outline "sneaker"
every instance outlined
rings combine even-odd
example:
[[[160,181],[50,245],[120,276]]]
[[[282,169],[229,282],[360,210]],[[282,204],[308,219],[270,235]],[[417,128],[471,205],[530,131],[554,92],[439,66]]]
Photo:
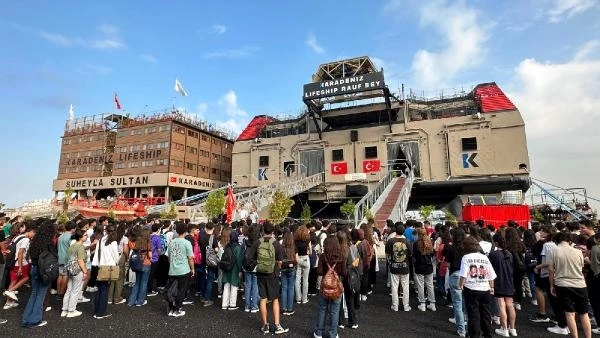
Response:
[[[4,324],[8,322],[7,321],[6,319],[0,319],[0,324]]]
[[[532,299],[531,304],[535,306],[538,306],[538,302],[537,299]]]
[[[93,318],[98,319],[102,319],[107,318],[112,316],[112,314],[107,314],[102,316],[94,315]]]
[[[424,311],[422,312],[426,311],[426,306],[423,302],[423,304],[419,304],[418,306],[418,310],[420,311]]]
[[[7,290],[5,291],[4,291],[3,295],[15,301],[15,302],[18,301],[18,298],[14,292]]]
[[[96,287],[87,287],[86,290],[86,292],[91,293],[97,292],[98,290],[98,288]]]
[[[427,307],[428,310],[433,311],[435,312],[436,310],[436,305],[432,303],[433,304],[429,304]]]
[[[317,335],[317,333],[315,332],[313,332],[313,337],[316,338],[322,338],[322,336],[321,335]]]
[[[462,338],[466,337],[466,333],[462,333],[458,332],[457,333],[459,337],[464,337]]]
[[[181,303],[184,305],[190,305],[194,303],[192,300],[186,299]]]
[[[59,293],[58,292],[56,289],[51,289],[50,292],[51,295],[55,295]],[[89,287],[88,288],[89,290]]]
[[[84,297],[80,297],[82,298],[79,298],[77,302],[80,303],[86,303],[91,301],[91,299]]]
[[[8,302],[4,305],[3,309],[6,310],[13,308],[18,307],[18,303],[16,302]]]
[[[231,311],[239,309],[239,307],[237,306],[229,306],[228,310],[232,310]]]
[[[261,327],[261,332],[265,335],[270,334],[270,328],[269,324],[266,324]]]
[[[342,324],[340,324],[337,326],[341,329],[344,329],[346,327]]]
[[[409,306],[405,306],[407,307],[404,307],[404,312],[409,312],[413,309]]]
[[[455,318],[451,317],[453,318],[449,318],[448,321],[453,324],[456,324],[456,322]]]
[[[358,324],[354,324],[350,327],[353,329],[358,329],[359,325],[358,327]]]
[[[165,289],[165,287],[164,287],[160,286],[162,287],[157,287],[157,289],[159,292],[163,292]]]
[[[398,312],[398,308],[393,306],[391,306],[391,310],[395,312]]]
[[[68,318],[71,318],[80,316],[82,313],[82,312],[75,310],[76,311],[68,312],[69,313],[65,316]]]
[[[181,317],[185,315],[185,311],[181,310],[177,310],[179,311],[174,311],[172,316],[175,317]]]
[[[222,294],[218,294],[218,298],[221,299],[222,298]]]
[[[208,307],[213,305],[214,304],[213,301],[208,300],[204,302],[203,305],[204,307]]]
[[[539,313],[534,317],[529,320],[536,323],[545,323],[550,322],[550,318],[547,315],[543,314],[539,314]]]
[[[62,311],[60,317],[66,317],[68,313],[68,311]]]
[[[503,328],[497,328],[496,330],[495,328],[495,333],[500,336],[505,337],[510,337],[508,330],[509,329]]]
[[[369,291],[368,290],[367,295],[371,295],[373,293],[372,289],[371,291]]]
[[[251,309],[250,312],[253,313],[258,313],[259,311],[259,309],[257,308],[253,308],[255,309]]]
[[[153,297],[159,294],[157,293],[159,292],[153,291],[149,293],[148,292],[147,297]]]
[[[45,308],[45,312],[49,312],[53,309],[51,308],[53,307],[49,306]]]
[[[301,302],[303,303],[301,304],[306,304],[310,301],[306,300]]]
[[[500,317],[498,316],[492,316],[492,322],[497,325],[500,325]]]
[[[596,329],[592,329],[592,333],[595,334],[596,334],[600,335],[600,328],[594,328]]]
[[[521,305],[519,303],[515,303],[514,306],[516,311],[521,311]]]
[[[42,327],[47,325],[47,321],[43,320],[41,321],[36,325],[32,326],[35,327]]]
[[[547,328],[547,332],[548,330],[549,332],[561,335],[569,335],[569,330],[565,327],[566,328],[562,328],[557,325],[557,326]]]
[[[250,309],[249,308],[245,308],[244,310],[245,311],[243,312],[250,313]]]
[[[127,301],[124,299],[122,299],[113,303],[114,304],[116,305],[125,303]]]
[[[276,334],[281,334],[289,332],[289,328],[284,328],[279,324],[280,325],[276,325],[276,328],[274,332]]]
[[[517,333],[516,329],[510,329],[509,327],[508,331],[510,335],[511,336],[516,337],[518,336]]]
[[[287,311],[287,315],[291,316],[292,315],[296,312],[293,310],[289,310],[291,311]]]
[[[137,307],[141,307],[147,304],[147,300],[143,300],[145,301],[141,304],[136,304],[135,306]]]

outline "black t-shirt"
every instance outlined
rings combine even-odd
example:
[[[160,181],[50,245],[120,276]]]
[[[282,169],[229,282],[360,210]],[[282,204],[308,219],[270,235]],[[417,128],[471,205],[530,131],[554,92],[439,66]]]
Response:
[[[543,240],[540,240],[536,242],[531,249],[532,254],[536,257],[538,265],[542,263],[542,258],[541,254],[543,249],[543,245],[547,242]]]
[[[588,251],[592,250],[593,246],[597,244],[595,244],[594,236],[593,235],[587,239],[586,246]]]
[[[445,261],[449,263],[449,273],[451,274],[457,271],[460,271],[461,263],[461,257],[458,252],[454,245],[445,245],[442,253]]]
[[[304,241],[296,240],[295,243],[296,249],[298,256],[304,256],[308,255],[308,251],[309,243],[308,241]]]

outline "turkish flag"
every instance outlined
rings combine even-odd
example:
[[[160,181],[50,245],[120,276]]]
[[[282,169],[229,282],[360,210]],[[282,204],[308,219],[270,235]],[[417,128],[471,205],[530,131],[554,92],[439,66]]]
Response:
[[[331,163],[331,173],[332,175],[336,175],[347,174],[348,171],[348,167],[346,162],[337,162],[335,163]]]
[[[364,173],[377,172],[381,170],[380,160],[366,160],[364,161],[363,162],[363,171]]]
[[[121,106],[117,96],[117,92],[116,94],[115,92],[114,99],[116,106],[116,107],[119,111],[121,108]]]
[[[177,178],[175,177],[170,177],[170,182],[172,183],[176,183],[177,182]]]

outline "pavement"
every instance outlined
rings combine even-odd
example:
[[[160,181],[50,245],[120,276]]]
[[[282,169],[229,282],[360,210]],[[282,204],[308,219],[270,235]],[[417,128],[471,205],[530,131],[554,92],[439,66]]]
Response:
[[[25,306],[28,296],[28,289],[23,289],[19,295],[21,302],[19,307],[7,310],[0,309],[0,317],[9,320],[0,326],[1,337],[130,337],[198,336],[205,337],[248,337],[261,336],[259,314],[244,313],[240,292],[238,306],[242,305],[237,311],[221,310],[220,300],[210,307],[203,307],[198,303],[185,306],[186,315],[182,317],[168,317],[166,313],[166,303],[161,295],[148,298],[148,305],[141,307],[129,307],[125,304],[109,305],[110,318],[99,320],[92,317],[91,303],[82,303],[76,308],[84,313],[78,318],[60,318],[60,304],[55,296],[51,296],[52,310],[43,314],[48,323],[45,327],[28,329],[20,328],[20,316]],[[416,296],[411,294],[412,312],[394,312],[390,311],[391,299],[385,284],[385,275],[380,272],[374,293],[361,305],[358,329],[338,329],[338,336],[343,337],[457,337],[454,325],[448,322],[448,318],[452,316],[452,309],[438,302],[436,312],[422,312],[417,309]],[[288,333],[281,335],[287,337],[311,337],[318,311],[317,297],[311,297],[308,304],[295,304],[295,314],[291,316],[281,316],[282,325],[290,329]],[[517,312],[517,328],[519,337],[551,337],[556,335],[546,331],[547,323],[532,323],[527,319],[535,314],[535,307],[526,300],[521,311]],[[94,294],[85,294],[91,298]],[[123,293],[128,294],[128,287]]]

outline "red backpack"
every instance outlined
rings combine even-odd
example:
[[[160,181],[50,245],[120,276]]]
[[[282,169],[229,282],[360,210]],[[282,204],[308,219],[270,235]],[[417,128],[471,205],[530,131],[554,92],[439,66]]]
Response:
[[[321,286],[321,293],[324,299],[329,300],[335,300],[340,298],[344,291],[344,288],[338,274],[335,270],[336,263],[332,266],[327,262],[328,269],[327,273],[323,276]]]

